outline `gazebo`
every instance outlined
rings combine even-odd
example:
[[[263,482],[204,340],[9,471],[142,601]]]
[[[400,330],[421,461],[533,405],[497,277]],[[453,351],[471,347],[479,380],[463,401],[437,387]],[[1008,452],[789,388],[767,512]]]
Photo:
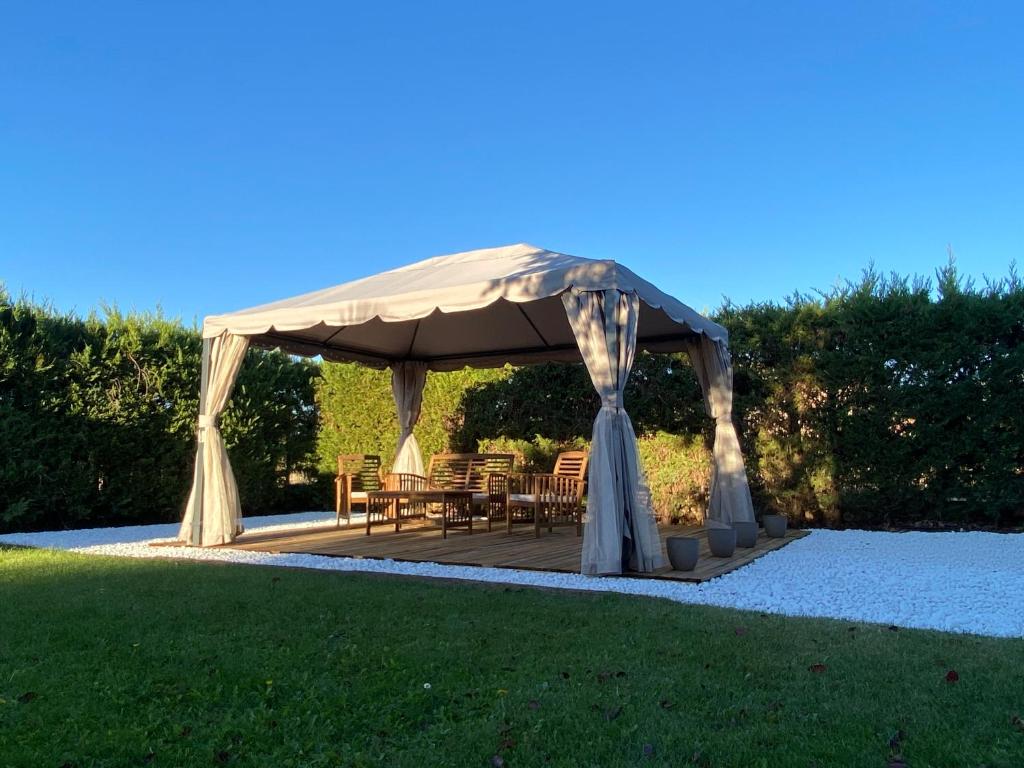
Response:
[[[742,455],[732,419],[732,373],[727,331],[616,262],[587,259],[520,244],[432,258],[333,287],[241,311],[204,318],[197,454],[192,488],[179,535],[189,545],[208,546],[229,543],[242,531],[237,485],[217,426],[249,345],[391,369],[393,394],[401,430],[393,471],[423,473],[423,460],[414,434],[427,372],[560,361],[584,363],[601,400],[592,433],[581,573],[600,574],[655,570],[663,565],[661,545],[623,393],[637,350],[688,353],[701,385],[708,415],[716,420],[708,519],[725,523],[754,520]]]

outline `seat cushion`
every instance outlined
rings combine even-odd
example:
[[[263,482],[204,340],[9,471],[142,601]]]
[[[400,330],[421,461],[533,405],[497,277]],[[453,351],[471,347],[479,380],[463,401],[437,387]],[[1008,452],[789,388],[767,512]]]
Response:
[[[349,498],[353,501],[366,501],[368,497],[367,492],[363,491],[352,491]]]
[[[534,504],[538,497],[537,494],[520,494],[509,494],[509,501],[513,503],[526,504]],[[563,503],[571,503],[575,501],[575,497],[569,496],[563,496],[559,497],[554,494],[544,494],[544,501],[559,501]]]

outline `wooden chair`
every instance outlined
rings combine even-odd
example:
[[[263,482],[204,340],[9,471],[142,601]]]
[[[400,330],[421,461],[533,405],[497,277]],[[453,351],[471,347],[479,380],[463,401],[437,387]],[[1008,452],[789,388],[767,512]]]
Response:
[[[519,475],[514,475],[510,473],[493,473],[488,476],[487,493],[487,499],[485,511],[489,532],[494,521],[506,521],[509,513],[509,497],[513,481],[518,482]]]
[[[498,521],[505,520],[506,530],[510,533],[514,524],[534,524],[536,520],[534,505],[534,492],[533,475],[522,473],[510,473],[508,474],[492,474],[489,479],[488,519]]]
[[[516,524],[530,524],[534,526],[535,536],[539,537],[541,528],[547,528],[550,532],[555,526],[575,525],[578,537],[582,532],[583,501],[588,463],[587,451],[571,451],[558,454],[553,472],[549,474],[526,474],[490,475],[488,487],[488,514],[496,519],[505,519],[508,532]]]
[[[449,509],[442,509],[442,528],[454,527],[453,520],[447,520],[449,513],[461,523],[465,522],[465,516],[475,510],[487,516],[488,531],[492,525],[490,496],[488,483],[490,477],[497,475],[508,475],[514,467],[514,454],[449,453],[432,455],[429,461],[426,477],[422,478],[426,490],[442,490],[467,491],[472,494],[470,511],[449,503]]]
[[[575,526],[577,536],[582,535],[582,520],[584,509],[583,501],[585,480],[569,476],[555,474],[545,475],[533,475],[533,487],[532,492],[535,497],[535,518],[534,523],[535,535],[539,536],[539,529],[546,526],[550,533],[557,526]]]
[[[370,536],[372,528],[377,525],[393,524],[396,532],[400,531],[403,523],[408,520],[426,517],[426,503],[415,499],[415,492],[425,490],[425,480],[421,476],[409,473],[390,473],[385,476],[381,491],[392,492],[387,496],[369,498],[366,503],[365,533]],[[396,495],[403,492],[409,495]]]
[[[353,505],[367,506],[367,492],[383,489],[383,478],[381,470],[381,459],[379,455],[351,454],[338,456],[338,473],[335,479],[336,495],[336,524],[340,527],[342,516],[350,524]]]

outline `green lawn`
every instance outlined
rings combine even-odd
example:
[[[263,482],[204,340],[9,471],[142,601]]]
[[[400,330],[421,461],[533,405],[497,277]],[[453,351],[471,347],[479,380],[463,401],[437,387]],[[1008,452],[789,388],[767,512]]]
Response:
[[[0,549],[0,765],[57,766],[131,765],[408,766],[888,766],[898,754],[910,766],[1024,766],[1024,643],[822,620],[807,620],[680,605],[653,599],[188,562],[122,560],[18,549]]]

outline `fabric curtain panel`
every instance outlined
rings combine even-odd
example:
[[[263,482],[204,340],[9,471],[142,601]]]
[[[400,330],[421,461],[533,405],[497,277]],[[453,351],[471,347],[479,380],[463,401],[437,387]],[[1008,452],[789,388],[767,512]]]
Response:
[[[392,390],[398,417],[400,432],[397,449],[392,471],[398,473],[411,473],[423,476],[425,472],[421,451],[413,430],[420,416],[423,394],[427,371],[427,365],[421,362],[405,361],[392,364]]]
[[[707,520],[726,524],[754,521],[754,512],[742,454],[737,433],[732,418],[733,388],[733,370],[730,354],[726,345],[701,336],[688,346],[688,353],[704,394],[706,413],[716,421],[713,455],[713,468]]]
[[[217,423],[228,402],[248,346],[247,337],[224,333],[204,343],[204,366],[206,370],[205,397],[201,397],[198,431],[197,457],[193,483],[185,515],[179,533],[179,539],[192,545],[211,546],[230,542],[243,530],[237,485]],[[201,526],[197,539],[193,525],[198,511],[200,518]]]
[[[660,539],[639,457],[635,433],[623,402],[623,392],[635,357],[640,300],[637,295],[616,290],[582,292],[572,290],[561,294],[567,316],[592,381],[601,398],[601,407],[594,423],[591,445],[581,573],[592,575],[620,573],[624,570],[651,571],[664,565]]]

